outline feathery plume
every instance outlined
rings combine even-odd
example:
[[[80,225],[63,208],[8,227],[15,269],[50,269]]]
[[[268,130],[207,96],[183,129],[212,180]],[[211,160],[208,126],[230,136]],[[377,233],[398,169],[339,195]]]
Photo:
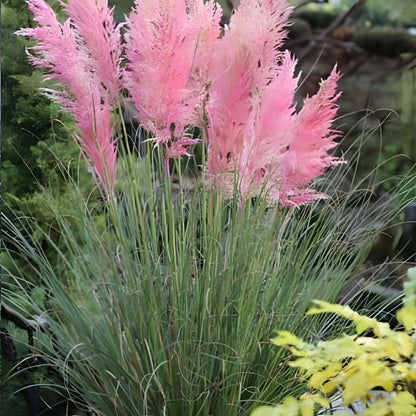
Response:
[[[83,43],[87,46],[91,65],[102,85],[106,89],[102,93],[103,96],[108,95],[109,102],[116,107],[119,102],[119,92],[121,88],[121,70],[120,66],[121,58],[121,35],[120,31],[122,24],[116,25],[113,18],[113,13],[114,7],[109,9],[108,4],[108,0],[69,0],[65,10],[75,26],[77,31],[81,37]]]
[[[322,84],[321,91],[314,97],[305,101],[304,109],[297,115],[293,103],[298,80],[294,75],[296,62],[288,52],[279,51],[286,32],[284,28],[291,10],[283,0],[242,0],[223,36],[216,45],[208,72],[211,83],[209,89],[209,99],[206,106],[209,125],[207,132],[209,148],[208,155],[208,176],[216,187],[224,190],[226,197],[231,197],[237,187],[241,207],[251,197],[264,193],[272,200],[284,205],[296,205],[308,202],[322,196],[306,188],[312,179],[321,174],[328,167],[336,165],[339,161],[326,152],[335,146],[335,134],[331,133],[330,125],[336,113],[335,100],[336,83],[339,77],[335,69],[328,80]]]
[[[61,104],[70,113],[74,116],[80,132],[78,140],[85,153],[93,162],[100,179],[110,193],[116,181],[116,155],[117,147],[113,137],[113,129],[110,123],[110,102],[114,102],[120,86],[113,84],[118,76],[119,69],[117,69],[119,52],[111,52],[112,48],[117,48],[117,43],[110,32],[104,39],[112,40],[107,43],[103,41],[98,47],[104,56],[112,55],[115,60],[111,68],[108,64],[105,70],[96,69],[101,65],[98,61],[98,52],[96,42],[90,32],[96,30],[113,27],[110,21],[110,14],[102,11],[108,2],[104,0],[100,2],[91,1],[88,9],[83,8],[84,3],[79,1],[70,3],[67,11],[74,15],[74,20],[69,18],[63,24],[59,23],[53,10],[44,0],[28,0],[29,8],[39,26],[19,30],[16,34],[34,38],[38,43],[32,49],[30,60],[34,65],[48,70],[48,78],[57,80],[65,89],[61,91],[55,91],[47,90],[50,96]],[[88,32],[84,26],[89,18],[92,28]],[[86,37],[84,38],[78,30],[77,22]],[[96,34],[97,39],[102,35]],[[91,21],[91,15],[95,20]]]
[[[201,107],[205,89],[193,79],[194,62],[201,48],[211,39],[216,39],[219,34],[219,16],[213,1],[193,0],[189,1],[181,0],[135,0],[133,12],[129,16],[129,28],[126,45],[127,69],[124,74],[124,82],[138,111],[138,117],[145,128],[154,134],[157,142],[163,144],[167,149],[167,156],[176,157],[187,153],[187,147],[199,140],[184,137],[187,126],[200,124],[200,113],[196,110]]]
[[[264,193],[272,200],[283,205],[300,205],[325,196],[309,188],[311,181],[330,167],[343,162],[327,153],[335,146],[336,132],[330,129],[336,113],[337,85],[339,77],[335,67],[327,80],[322,82],[316,95],[305,100],[302,110],[297,114],[293,102],[299,77],[294,76],[296,61],[287,51],[280,51],[286,32],[285,28],[291,9],[285,0],[243,0],[226,27],[221,32],[219,11],[213,0],[136,0],[128,21],[125,52],[127,64],[121,75],[120,65],[121,55],[120,27],[115,25],[106,0],[70,0],[66,8],[69,18],[63,25],[59,24],[53,11],[43,0],[28,0],[29,7],[40,27],[32,29],[23,29],[17,33],[39,40],[31,57],[32,63],[48,69],[50,77],[58,80],[69,89],[52,94],[74,115],[81,134],[79,140],[86,154],[93,160],[101,180],[111,189],[115,182],[116,145],[112,139],[109,110],[117,101],[120,87],[127,88],[138,111],[138,118],[164,148],[165,166],[169,166],[168,159],[188,155],[188,147],[199,140],[188,135],[188,127],[197,126],[206,132],[208,147],[208,179],[218,188],[223,189],[229,198],[237,188],[241,207],[250,198]]]
[[[307,203],[325,196],[307,188],[308,184],[316,177],[320,175],[328,168],[344,162],[335,157],[329,155],[328,151],[336,146],[335,138],[339,136],[339,132],[330,129],[338,108],[335,103],[341,93],[337,93],[337,83],[340,77],[335,66],[327,79],[321,82],[319,90],[316,95],[305,99],[303,107],[296,118],[292,128],[292,139],[288,149],[283,156],[279,164],[278,173],[281,180],[281,193],[280,198],[284,205],[295,205]]]

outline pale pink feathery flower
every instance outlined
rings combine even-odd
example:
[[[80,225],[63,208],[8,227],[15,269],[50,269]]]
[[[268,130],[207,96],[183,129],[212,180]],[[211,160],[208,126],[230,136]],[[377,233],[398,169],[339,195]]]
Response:
[[[280,178],[276,175],[279,162],[288,148],[292,137],[291,131],[295,118],[295,110],[293,104],[293,98],[297,87],[298,77],[294,77],[294,71],[296,62],[287,51],[281,59],[278,75],[262,90],[248,91],[241,101],[245,107],[239,120],[238,133],[234,142],[228,141],[231,134],[236,130],[233,125],[228,129],[226,123],[222,124],[222,128],[215,131],[215,125],[211,127],[209,143],[208,174],[215,180],[216,186],[220,183],[222,188],[227,179],[236,178],[239,182],[239,197],[242,204],[250,197],[280,185]],[[228,184],[228,196],[232,195],[234,185]],[[234,113],[229,111],[229,115],[234,123]],[[234,149],[229,145],[235,143]],[[224,148],[228,153],[224,152]]]
[[[295,118],[295,109],[293,103],[293,98],[296,90],[299,77],[294,76],[296,62],[287,50],[283,56],[276,77],[259,92],[252,94],[250,101],[251,106],[246,128],[242,151],[238,159],[239,166],[238,170],[242,188],[240,198],[243,201],[252,196],[262,193],[269,193],[270,190],[280,186],[280,178],[276,175],[277,169],[283,156],[289,147],[291,139],[291,132]]]
[[[87,39],[83,39],[71,18],[60,25],[53,10],[44,0],[28,0],[29,8],[39,26],[35,28],[20,29],[16,34],[27,36],[37,40],[37,44],[31,48],[34,53],[30,55],[30,60],[34,65],[48,70],[48,78],[57,80],[64,87],[64,91],[54,91],[48,90],[50,96],[63,105],[66,110],[74,116],[80,132],[78,140],[85,153],[93,162],[101,181],[105,186],[106,190],[110,193],[115,183],[116,159],[117,146],[113,138],[113,129],[111,125],[109,116],[110,96],[114,97],[116,91],[110,91],[108,84],[103,87],[105,80],[101,80],[95,68],[96,63],[92,57],[94,53],[90,51]],[[104,22],[91,20],[91,25],[102,28]]]
[[[187,153],[187,147],[199,140],[182,139],[188,125],[200,125],[201,115],[200,109],[206,90],[204,86],[195,81],[192,75],[199,50],[204,48],[204,44],[212,38],[216,39],[219,34],[219,17],[214,1],[203,2],[203,0],[136,0],[128,21],[129,25],[126,46],[127,67],[124,73],[124,82],[138,111],[137,116],[144,128],[153,133],[157,142],[162,144],[168,149],[167,154],[174,158]]]
[[[258,132],[260,126],[257,112],[263,107],[262,96],[266,97],[265,103],[266,107],[270,99],[265,91],[266,87],[271,89],[291,90],[273,101],[278,105],[277,111],[285,106],[286,111],[273,114],[274,119],[279,118],[281,122],[293,113],[292,104],[296,82],[290,82],[285,86],[283,80],[278,86],[274,81],[277,71],[282,71],[282,79],[287,72],[293,75],[292,64],[286,72],[286,66],[278,65],[282,59],[282,54],[276,49],[281,46],[286,32],[284,27],[291,10],[285,1],[272,1],[243,0],[231,18],[230,25],[224,28],[224,36],[218,40],[211,53],[208,72],[210,81],[209,98],[206,107],[209,122],[208,135],[209,152],[208,163],[208,175],[218,183],[225,183],[225,177],[235,177],[240,181],[240,190],[244,195],[249,191],[243,191],[253,174],[248,165],[249,160],[254,161],[259,154],[266,154],[261,147],[280,146],[279,138],[285,140],[282,134],[272,139],[266,134],[260,142]],[[227,188],[231,191],[235,187],[231,185]],[[231,174],[236,168],[238,175]],[[218,174],[225,175],[220,181]],[[277,149],[267,155],[273,156]]]
[[[264,88],[275,76],[281,54],[278,50],[287,34],[284,26],[290,14],[291,8],[282,0],[242,0],[239,7],[231,17],[229,26],[225,26],[223,36],[214,43],[204,63],[208,68],[208,77],[210,81],[209,96],[210,94],[209,110],[215,112],[214,117],[221,114],[225,108],[236,112],[236,119],[243,118],[249,106],[247,102],[248,94]],[[240,107],[234,111],[233,104]]]
[[[179,158],[183,156],[191,156],[187,149],[188,146],[195,144],[195,139],[188,137],[182,137],[184,138],[177,139],[173,144],[169,146],[166,150],[165,156],[168,158],[172,158],[174,159]]]
[[[121,88],[121,69],[120,65],[122,57],[121,36],[120,28],[124,25],[120,24],[116,25],[113,16],[114,7],[109,9],[108,4],[108,0],[69,0],[67,5],[63,4],[68,15],[75,26],[77,32],[81,37],[80,41],[84,43],[87,47],[91,65],[102,85],[106,89],[102,93],[103,96],[108,95],[109,100],[112,105],[117,106],[119,102],[119,92]]]
[[[209,100],[206,106],[209,123],[207,132],[209,148],[208,157],[208,176],[217,188],[223,189],[229,198],[237,188],[240,207],[251,197],[262,194],[283,205],[299,205],[323,196],[306,187],[313,179],[323,173],[326,168],[340,163],[337,158],[329,156],[327,152],[335,146],[335,134],[329,129],[336,112],[336,84],[339,77],[335,69],[328,80],[322,83],[320,92],[316,96],[306,100],[300,113],[296,114],[293,101],[299,78],[293,76],[296,63],[289,53],[276,50],[281,44],[285,34],[284,28],[290,12],[286,2],[278,0],[272,1],[243,0],[234,15],[222,38],[218,42],[211,58]]]
[[[246,64],[250,72],[252,86],[259,88],[265,87],[269,80],[274,78],[281,53],[279,49],[282,45],[286,37],[288,21],[292,8],[288,6],[286,0],[241,0],[238,8],[231,17],[229,26],[225,28],[224,35],[221,41],[224,45],[223,47],[230,52],[237,55],[242,55],[248,60]]]
[[[259,102],[258,106],[254,107],[252,112],[258,116],[255,122],[253,134],[256,138],[255,144],[250,146],[250,142],[245,142],[246,153],[251,153],[251,158],[247,162],[253,172],[266,166],[274,165],[278,162],[290,143],[290,138],[288,134],[292,127],[295,114],[295,110],[293,98],[297,88],[299,77],[294,76],[296,64],[296,60],[291,57],[289,51],[285,51],[275,77],[261,92],[255,95],[256,100]]]
[[[315,178],[323,173],[328,168],[345,162],[327,153],[337,145],[334,139],[339,136],[339,132],[332,130],[331,125],[336,115],[337,109],[335,102],[341,93],[337,91],[337,84],[340,76],[335,66],[329,77],[321,82],[319,90],[314,96],[305,98],[303,107],[296,117],[292,130],[292,140],[287,151],[282,158],[279,164],[278,173],[281,182],[281,186],[279,199],[283,205],[296,205],[317,199],[322,198],[322,194],[317,193],[312,189],[308,189],[307,185]]]

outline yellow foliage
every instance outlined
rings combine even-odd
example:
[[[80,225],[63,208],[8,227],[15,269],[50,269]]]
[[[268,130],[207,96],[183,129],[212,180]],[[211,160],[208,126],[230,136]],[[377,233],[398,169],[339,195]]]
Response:
[[[411,305],[405,307],[398,311],[397,316],[397,320],[404,325],[406,331],[410,331],[412,328],[416,328],[416,305]]]
[[[327,313],[334,313],[351,321],[355,324],[357,336],[343,335],[336,339],[310,344],[303,341],[286,331],[281,331],[272,342],[288,349],[293,356],[290,365],[299,369],[314,393],[306,393],[298,399],[289,397],[281,405],[274,407],[265,406],[255,410],[251,416],[313,416],[316,404],[321,408],[329,408],[327,396],[337,390],[342,394],[343,405],[348,405],[360,399],[367,407],[360,415],[365,416],[416,416],[416,267],[408,271],[410,282],[405,285],[405,299],[403,308],[398,311],[397,320],[404,326],[404,330],[392,330],[389,325],[359,314],[347,306],[331,304],[323,301],[314,301],[316,306],[309,310],[308,314]],[[376,388],[383,389],[384,393],[376,397],[370,392]],[[364,336],[367,330],[372,330],[374,337]]]
[[[317,403],[318,404],[322,407],[329,407],[329,401],[323,396],[319,394],[316,394],[304,393],[300,398],[302,401],[307,402]]]
[[[315,300],[314,302],[318,307],[310,309],[306,314],[315,314],[329,312],[335,313],[355,323],[356,325],[356,332],[360,334],[371,328],[376,336],[384,336],[388,335],[391,331],[389,325],[385,323],[378,322],[376,319],[361,315],[354,311],[350,307],[343,305],[331,304],[325,301]]]
[[[312,388],[319,389],[331,378],[338,374],[342,367],[342,363],[338,362],[328,366],[324,369],[321,371],[315,372],[309,380],[309,384]]]
[[[275,345],[282,346],[289,345],[297,347],[300,347],[301,342],[298,337],[297,337],[288,331],[279,331],[277,335],[272,341]]]
[[[360,416],[411,416],[415,415],[416,407],[415,408],[416,402],[414,396],[408,392],[401,392],[397,393],[393,393],[391,397],[387,398],[382,398],[377,400],[367,409],[360,413]]]
[[[292,397],[289,397],[284,400],[282,404],[274,407],[270,406],[262,406],[255,409],[250,416],[314,416],[314,411],[315,405],[318,404],[321,406],[329,406],[328,400],[318,394],[303,394],[299,400]]]
[[[369,391],[377,387],[381,387],[386,391],[392,391],[394,387],[394,374],[388,366],[388,362],[375,360],[371,355],[364,354],[357,359],[352,361],[347,367],[348,371],[347,372],[348,376],[343,378],[339,385],[343,387],[343,392],[344,404],[348,405],[367,395]]]

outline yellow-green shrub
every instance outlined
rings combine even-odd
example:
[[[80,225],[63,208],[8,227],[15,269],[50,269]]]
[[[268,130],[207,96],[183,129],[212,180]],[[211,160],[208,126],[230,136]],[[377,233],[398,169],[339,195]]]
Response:
[[[397,319],[401,325],[400,329],[394,330],[387,324],[357,313],[347,306],[336,305],[321,301],[314,301],[315,305],[307,314],[315,314],[327,312],[334,313],[351,321],[355,326],[356,334],[352,335],[345,334],[338,338],[313,344],[303,341],[287,331],[279,331],[277,336],[271,341],[275,344],[287,348],[293,356],[290,366],[298,368],[309,386],[310,392],[304,394],[298,399],[290,397],[276,407],[267,406],[259,407],[252,412],[251,416],[312,416],[317,408],[329,408],[330,396],[338,391],[342,396],[343,405],[348,405],[360,400],[367,408],[359,415],[372,416],[407,416],[416,415],[416,267],[408,270],[409,280],[405,285],[405,294],[404,305],[396,314]],[[380,388],[391,394],[374,397],[370,391],[376,388]]]

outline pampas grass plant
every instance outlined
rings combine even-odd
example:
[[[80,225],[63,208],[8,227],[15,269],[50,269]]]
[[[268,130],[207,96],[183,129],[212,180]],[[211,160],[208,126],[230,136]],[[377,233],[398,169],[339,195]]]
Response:
[[[299,78],[294,73],[296,60],[287,52],[280,51],[290,10],[284,0],[242,1],[225,30],[219,26],[220,12],[214,2],[170,0],[159,2],[137,0],[129,18],[124,57],[120,34],[105,0],[68,1],[65,9],[69,17],[62,25],[44,0],[29,0],[29,8],[39,26],[17,32],[37,40],[31,62],[47,70],[49,76],[66,89],[48,93],[73,115],[79,133],[77,140],[90,164],[102,199],[97,208],[58,162],[68,182],[71,209],[57,205],[52,186],[42,194],[54,227],[45,227],[34,218],[21,218],[20,223],[3,217],[5,246],[10,267],[5,267],[4,303],[33,322],[32,369],[37,365],[48,370],[42,383],[90,414],[106,416],[228,416],[247,415],[256,404],[273,402],[303,389],[281,353],[276,354],[269,341],[275,329],[290,331],[305,339],[321,337],[338,329],[326,317],[303,317],[312,299],[335,302],[344,284],[364,260],[375,237],[391,219],[391,201],[370,199],[376,186],[374,178],[346,180],[355,164],[343,166],[343,161],[328,152],[335,147],[338,133],[330,128],[336,113],[337,83],[340,75],[335,68],[313,97],[308,97],[299,113],[292,102]],[[114,116],[120,113],[120,92],[128,90],[143,125],[151,134],[146,155],[142,159],[114,137]],[[185,189],[183,165],[170,159],[189,155],[189,146],[201,141],[202,169],[194,190]],[[396,194],[399,205],[407,202],[403,184],[398,180]],[[334,170],[312,183],[331,166]],[[200,138],[189,134],[192,129],[201,133]],[[173,188],[172,173],[179,179]]]
[[[99,221],[76,185],[72,184],[74,209],[71,216],[63,215],[51,205],[60,239],[55,241],[35,222],[24,221],[25,233],[4,218],[4,238],[13,258],[26,261],[25,275],[4,269],[7,284],[3,290],[5,302],[27,316],[28,312],[40,316],[46,324],[36,330],[32,351],[43,365],[59,375],[61,382],[48,386],[68,397],[79,406],[97,415],[246,415],[255,404],[273,402],[302,389],[282,356],[273,349],[269,341],[275,329],[286,329],[308,339],[325,336],[331,321],[318,316],[303,318],[312,299],[336,301],[342,286],[364,260],[374,238],[392,218],[389,204],[383,201],[376,205],[370,201],[368,184],[354,180],[347,191],[341,192],[349,167],[334,171],[321,181],[321,190],[339,189],[331,200],[313,203],[304,209],[281,209],[269,207],[260,198],[242,209],[238,208],[238,196],[230,201],[198,184],[191,195],[179,192],[179,204],[172,204],[170,182],[163,169],[163,161],[156,148],[142,160],[127,152],[118,162],[119,176],[115,198],[106,203],[105,224]],[[55,256],[52,264],[36,240],[29,237],[34,231],[43,234]],[[35,285],[30,283],[36,281],[45,294],[42,305],[30,296]],[[397,189],[406,189],[399,181]],[[406,196],[398,193],[405,204]]]

